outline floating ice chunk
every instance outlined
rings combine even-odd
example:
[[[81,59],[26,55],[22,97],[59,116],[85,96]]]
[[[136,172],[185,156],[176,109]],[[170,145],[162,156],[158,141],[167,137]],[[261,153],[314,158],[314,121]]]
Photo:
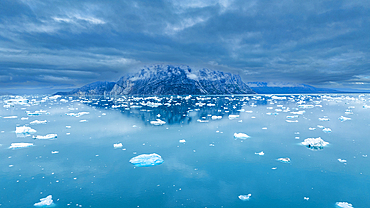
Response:
[[[33,143],[11,143],[11,146],[7,149],[16,149],[28,147],[33,146]]]
[[[309,130],[315,130],[317,128],[310,127]]]
[[[72,127],[70,126],[66,126],[66,129],[70,129]]]
[[[317,127],[323,129],[324,127],[325,126],[319,125],[317,125]]]
[[[364,105],[363,108],[370,108],[370,106],[368,105]]]
[[[291,119],[299,117],[297,116],[299,115],[295,115],[293,116],[286,116],[287,119]]]
[[[341,122],[348,121],[346,120],[351,120],[351,118],[346,117],[342,116],[338,118]]]
[[[304,197],[304,200],[308,201],[309,199],[309,197]]]
[[[28,120],[28,117],[22,117],[21,120]]]
[[[47,120],[39,121],[40,120],[35,120],[29,123],[32,125],[37,124],[46,124],[47,122]]]
[[[35,139],[56,139],[57,138],[57,134],[48,134],[44,136],[39,135],[35,136],[32,137]]]
[[[209,121],[208,120],[204,120],[198,119],[197,122],[204,123],[208,123]]]
[[[286,122],[291,123],[297,123],[299,121],[297,120],[286,120]]]
[[[230,115],[228,117],[230,120],[234,119],[239,118],[239,115]]]
[[[347,202],[336,202],[336,207],[339,208],[353,208],[352,204],[351,204]]]
[[[2,118],[9,119],[14,119],[19,117],[16,116],[7,116]]]
[[[319,118],[320,121],[329,121],[330,119],[326,117],[322,117],[324,118]]]
[[[139,155],[129,160],[131,161],[128,161],[138,167],[148,167],[162,164],[164,161],[161,157],[161,156],[155,153],[151,153],[153,154],[145,154]]]
[[[33,112],[27,112],[27,115],[30,116],[36,116],[41,115],[41,112],[40,111],[37,111]]]
[[[326,133],[331,133],[331,129],[329,128],[324,128],[322,131]]]
[[[249,200],[251,196],[251,194],[247,194],[249,195],[239,195],[238,198],[243,201],[249,201]]]
[[[343,159],[338,159],[338,161],[342,163],[346,163],[348,161]]]
[[[283,163],[290,163],[290,158],[278,158],[277,161],[279,161]]]
[[[237,139],[246,139],[250,137],[251,136],[246,135],[248,134],[242,133],[234,133],[234,137]]]
[[[264,152],[262,151],[258,153],[254,153],[257,155],[263,156],[264,154]]]
[[[211,144],[208,145],[212,147],[214,146],[215,146],[215,145],[211,143]]]
[[[264,130],[265,130],[268,128],[266,127],[261,128]]]
[[[52,154],[58,154],[60,152],[58,151],[51,151]]]
[[[307,146],[308,148],[315,149],[324,149],[322,148],[326,146],[330,143],[326,142],[319,137],[317,138],[308,138],[304,140],[301,144]]]
[[[365,158],[369,156],[367,155],[361,155]]]
[[[156,119],[156,121],[150,121],[150,124],[158,126],[159,125],[164,125],[166,122],[159,119]]]
[[[297,107],[305,109],[311,108],[314,108],[314,105],[300,105]]]
[[[80,120],[79,122],[81,123],[86,122],[88,121],[86,120]]]
[[[41,197],[40,202],[34,204],[34,206],[39,207],[53,207],[54,205],[52,198],[52,195],[47,196],[46,198],[42,198]]]
[[[185,143],[187,141],[184,139],[179,140],[180,143]]]
[[[212,116],[211,119],[213,120],[222,119],[222,116]]]
[[[276,170],[277,168],[278,167],[273,167],[272,170]]]
[[[21,127],[16,127],[16,129],[15,133],[18,134],[29,134],[37,132],[35,131],[37,130],[30,128],[32,127],[23,126],[19,126]]]
[[[292,114],[298,115],[296,114],[301,115],[302,115],[306,112],[304,111],[299,111],[295,112],[289,112]]]
[[[114,148],[122,148],[123,147],[122,143],[116,143],[118,144],[113,144]]]

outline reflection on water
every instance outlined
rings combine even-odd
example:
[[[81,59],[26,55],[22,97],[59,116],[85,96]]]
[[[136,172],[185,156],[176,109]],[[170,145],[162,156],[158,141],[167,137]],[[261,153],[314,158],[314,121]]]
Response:
[[[285,95],[212,96],[116,97],[2,96],[0,100],[0,207],[31,207],[43,198],[57,207],[332,207],[351,204],[355,207],[367,207],[370,203],[370,169],[368,155],[370,142],[367,138],[370,132],[369,95],[346,94],[342,95]],[[143,165],[131,164],[134,158]],[[152,166],[150,158],[157,164]]]

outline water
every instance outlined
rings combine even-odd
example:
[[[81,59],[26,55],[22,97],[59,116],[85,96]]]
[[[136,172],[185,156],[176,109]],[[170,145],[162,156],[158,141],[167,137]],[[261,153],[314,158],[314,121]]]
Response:
[[[0,207],[31,207],[42,198],[52,195],[56,207],[259,207],[335,207],[335,202],[349,202],[355,207],[370,207],[370,158],[366,157],[370,152],[369,128],[370,122],[369,95],[347,94],[343,95],[240,96],[180,97],[120,97],[114,98],[100,97],[80,98],[36,96],[28,96],[22,104],[13,104],[6,101],[15,97],[2,96],[0,106],[0,169]],[[164,163],[150,167],[136,167],[128,161],[136,155],[156,153],[163,158]],[[321,137],[329,145],[320,150],[313,150],[300,144],[304,139]],[[30,136],[15,133],[16,128],[25,125],[38,131]],[[34,143],[30,148],[8,149],[11,143],[17,142]],[[58,138],[49,140],[33,139],[37,135],[43,136],[56,133]],[[244,133],[251,137],[244,139],[234,139],[234,133]],[[46,124],[29,124],[35,120],[48,120]],[[249,200],[241,201],[238,196],[251,194]],[[277,158],[290,158],[290,163],[278,162]],[[342,122],[338,120],[342,115],[352,119]],[[158,119],[162,120],[163,125],[152,125]],[[65,114],[80,112],[80,117]],[[325,133],[322,127],[331,129],[331,133]],[[113,148],[117,143],[123,143],[121,148]],[[211,116],[223,116],[213,120]],[[254,154],[263,151],[264,155]],[[343,164],[339,159],[348,161]],[[305,111],[300,114],[291,113]]]

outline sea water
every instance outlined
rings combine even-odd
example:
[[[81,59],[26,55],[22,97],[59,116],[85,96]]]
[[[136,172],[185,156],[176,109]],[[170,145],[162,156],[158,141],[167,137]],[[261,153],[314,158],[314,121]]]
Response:
[[[54,200],[50,206],[61,207],[258,207],[333,207],[350,204],[354,207],[370,207],[370,151],[370,94],[321,94],[315,95],[267,95],[221,96],[112,97],[4,96],[0,97],[0,207],[33,207],[43,199]],[[157,162],[153,165],[137,166],[129,161],[140,155],[154,155]],[[307,138],[319,138],[328,143],[320,149],[301,144]],[[13,143],[32,143],[20,148],[10,148]],[[233,135],[248,135],[241,138]]]

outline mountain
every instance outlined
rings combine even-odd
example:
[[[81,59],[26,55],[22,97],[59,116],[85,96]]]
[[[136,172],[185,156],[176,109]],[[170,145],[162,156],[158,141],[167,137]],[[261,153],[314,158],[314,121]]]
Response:
[[[76,96],[95,95],[104,95],[104,93],[110,92],[113,88],[115,84],[115,82],[105,82],[100,81],[89,84],[88,84],[80,88],[75,89],[69,92],[59,92],[54,95],[69,95]]]
[[[339,93],[342,92],[337,90],[326,88],[317,88],[309,85],[303,84],[282,83],[264,82],[247,82],[248,86],[254,91],[259,94],[284,94],[305,93]]]
[[[238,94],[251,94],[256,93],[247,86],[241,79],[239,75],[206,69],[193,69],[188,66],[160,65],[154,65],[149,67],[145,67],[137,73],[121,77],[116,83],[112,82],[95,82],[69,92],[59,92],[58,95],[102,95],[108,93],[112,95],[215,95]]]

